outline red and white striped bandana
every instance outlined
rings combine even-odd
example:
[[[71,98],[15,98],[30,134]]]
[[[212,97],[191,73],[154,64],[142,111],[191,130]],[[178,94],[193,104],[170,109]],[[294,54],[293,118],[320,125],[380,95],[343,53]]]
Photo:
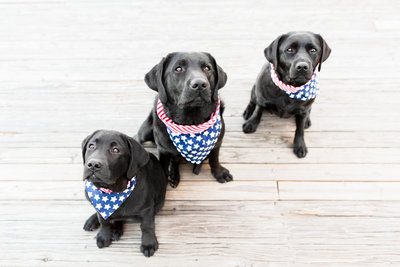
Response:
[[[170,130],[175,133],[188,134],[195,133],[199,133],[204,131],[214,125],[218,118],[220,109],[220,98],[218,98],[218,102],[217,107],[214,113],[211,114],[210,120],[199,125],[181,125],[174,123],[171,119],[167,117],[164,111],[164,109],[160,99],[158,99],[157,108],[157,115]]]
[[[167,132],[172,142],[180,154],[188,161],[194,164],[200,164],[208,155],[214,147],[220,134],[222,127],[222,123],[220,113],[220,100],[219,98],[216,110],[211,116],[210,120],[200,125],[179,125],[175,123],[165,115],[163,106],[160,100],[158,100],[157,111],[158,116],[166,126]]]
[[[274,68],[273,64],[270,63],[270,73],[272,80],[276,86],[280,88],[282,90],[292,98],[293,98],[305,101],[308,100],[313,99],[318,95],[319,91],[319,85],[316,72],[314,72],[311,79],[305,84],[301,86],[297,87],[283,83],[278,77]]]

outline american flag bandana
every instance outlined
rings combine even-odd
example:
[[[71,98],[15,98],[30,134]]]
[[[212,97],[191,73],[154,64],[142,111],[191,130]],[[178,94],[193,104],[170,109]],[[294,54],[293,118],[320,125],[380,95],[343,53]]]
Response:
[[[199,125],[178,125],[166,116],[162,103],[159,98],[157,105],[157,115],[166,126],[168,134],[174,145],[183,157],[188,161],[194,164],[201,164],[211,151],[217,141],[221,131],[220,101],[219,97],[216,111],[211,116],[209,121],[206,122]]]
[[[128,183],[127,188],[123,192],[119,193],[113,193],[110,189],[98,188],[91,182],[85,179],[85,188],[90,199],[92,204],[99,214],[106,220],[115,212],[130,195],[135,187],[136,181],[136,177],[133,177]]]
[[[284,83],[280,81],[275,71],[273,64],[270,63],[270,71],[271,77],[275,85],[277,86],[292,98],[302,100],[304,101],[314,99],[319,93],[319,85],[316,72],[314,72],[311,79],[305,84],[301,86],[297,87],[292,86]]]

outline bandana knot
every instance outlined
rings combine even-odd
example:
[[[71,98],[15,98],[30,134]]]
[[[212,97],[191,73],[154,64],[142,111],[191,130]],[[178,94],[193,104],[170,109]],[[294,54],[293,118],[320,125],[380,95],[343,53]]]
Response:
[[[314,99],[319,93],[319,85],[316,72],[314,72],[311,79],[305,84],[301,86],[297,87],[283,83],[278,77],[274,68],[273,64],[270,63],[270,72],[271,78],[275,85],[285,92],[291,98],[302,100],[304,101]]]
[[[174,145],[183,157],[188,161],[194,164],[199,164],[206,158],[213,148],[218,138],[221,131],[220,101],[218,97],[218,102],[216,110],[211,115],[210,120],[198,125],[181,125],[177,124],[167,117],[164,111],[164,108],[159,98],[157,105],[157,114],[160,119],[166,126],[170,138]]]
[[[89,198],[92,204],[99,214],[106,220],[117,210],[130,195],[135,187],[136,181],[136,177],[134,177],[128,182],[127,187],[123,192],[119,193],[115,193],[108,189],[102,188],[98,188],[91,182],[85,179],[85,188]]]

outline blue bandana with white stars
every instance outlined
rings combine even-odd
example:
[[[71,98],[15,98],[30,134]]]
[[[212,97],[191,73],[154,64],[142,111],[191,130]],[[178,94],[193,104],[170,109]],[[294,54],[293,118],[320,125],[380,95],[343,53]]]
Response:
[[[283,83],[278,77],[275,71],[273,64],[270,64],[270,72],[271,78],[275,85],[285,92],[290,98],[298,99],[304,101],[310,100],[315,98],[319,93],[319,85],[316,72],[314,72],[311,79],[305,84],[301,86],[297,87]]]
[[[86,191],[92,204],[99,214],[106,220],[115,212],[130,195],[135,187],[136,181],[136,177],[133,177],[128,183],[127,188],[123,192],[119,193],[114,193],[109,190],[108,189],[108,193],[102,191],[98,188],[91,182],[85,179],[85,185]]]
[[[188,161],[194,164],[200,164],[208,155],[214,147],[217,141],[221,131],[221,117],[219,113],[216,122],[209,128],[201,132],[197,133],[176,133],[171,130],[167,127],[167,131],[174,145],[183,157]]]

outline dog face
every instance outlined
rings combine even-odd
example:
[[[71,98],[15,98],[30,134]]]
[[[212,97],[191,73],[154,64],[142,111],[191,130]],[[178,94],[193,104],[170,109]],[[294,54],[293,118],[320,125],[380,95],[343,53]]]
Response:
[[[99,130],[88,136],[82,143],[82,153],[84,165],[84,179],[88,179],[96,186],[110,189],[115,192],[120,192],[126,189],[128,180],[135,176],[140,167],[144,166],[149,159],[149,155],[135,140],[121,133],[111,131]]]
[[[304,84],[310,80],[318,64],[319,64],[319,71],[322,63],[329,57],[331,50],[325,41],[320,35],[309,32],[292,32],[280,36],[269,45],[265,50],[265,55],[269,62],[270,62],[274,65],[279,77],[283,82],[295,86],[299,86]]]
[[[158,92],[160,98],[163,103],[169,102],[181,108],[190,107],[200,107],[207,103],[217,100],[218,95],[217,90],[223,87],[227,80],[227,74],[216,63],[214,58],[210,54],[201,52],[188,53],[176,52],[167,55],[160,63],[153,67],[151,71],[145,75],[145,81],[150,88]]]

